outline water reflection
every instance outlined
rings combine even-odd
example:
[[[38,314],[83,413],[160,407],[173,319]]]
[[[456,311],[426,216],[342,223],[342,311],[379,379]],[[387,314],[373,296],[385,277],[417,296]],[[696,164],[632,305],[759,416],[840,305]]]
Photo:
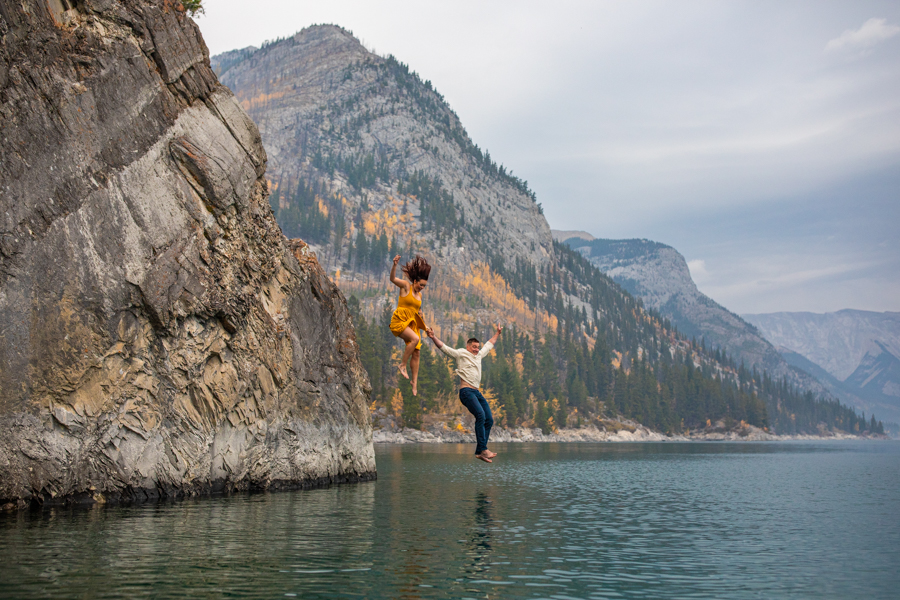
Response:
[[[374,488],[372,483],[293,493],[244,495],[147,506],[49,510],[21,515],[19,527],[4,527],[0,547],[5,563],[0,569],[0,597],[102,596],[111,594],[123,597],[148,594],[157,597],[184,597],[228,589],[234,594],[255,595],[262,589],[283,589],[286,594],[298,586],[326,591],[332,588],[332,579],[321,575],[349,568],[372,568],[372,539]]]
[[[900,541],[900,446],[870,445],[551,445],[503,447],[503,459],[489,466],[473,459],[467,445],[378,448],[378,482],[289,493],[248,495],[125,508],[58,509],[0,516],[0,598],[242,597],[479,598],[491,597],[666,598],[888,598],[900,585],[900,568],[895,553]]]
[[[492,500],[486,491],[478,491],[472,503],[472,521],[468,529],[468,536],[465,553],[467,557],[467,562],[463,572],[464,577],[471,579],[481,579],[486,578],[490,569],[490,561],[493,551],[491,541],[494,524],[492,509]]]

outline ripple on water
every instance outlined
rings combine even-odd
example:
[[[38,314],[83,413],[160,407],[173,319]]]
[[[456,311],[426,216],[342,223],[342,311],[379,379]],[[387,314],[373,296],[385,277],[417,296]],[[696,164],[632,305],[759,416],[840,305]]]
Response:
[[[898,444],[743,444],[507,445],[493,466],[472,460],[470,446],[378,447],[378,482],[308,491],[228,497],[138,507],[55,510],[0,517],[0,598],[133,597],[180,598],[188,596],[483,598],[492,594],[508,598],[847,598],[892,598],[900,583],[896,548],[900,546],[900,453]]]

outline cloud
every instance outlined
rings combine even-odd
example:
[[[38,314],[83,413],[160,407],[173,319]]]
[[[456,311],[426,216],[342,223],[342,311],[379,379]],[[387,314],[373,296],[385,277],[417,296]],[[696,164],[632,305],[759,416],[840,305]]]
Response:
[[[701,259],[687,261],[687,263],[692,279],[699,285],[708,282],[710,274],[706,266],[705,260]]]
[[[878,311],[895,310],[897,294],[900,289],[900,282],[887,274],[896,272],[898,261],[897,256],[874,253],[867,248],[848,250],[847,245],[827,242],[822,239],[800,236],[796,243],[767,240],[757,252],[742,255],[727,243],[720,244],[719,248],[707,247],[703,251],[712,253],[704,266],[709,274],[707,281],[695,280],[701,291],[731,310],[739,313],[774,312],[785,310],[804,310],[816,312],[830,312],[848,307]],[[747,247],[747,240],[735,239],[733,245]]]
[[[803,297],[802,306],[826,312],[844,308],[840,300],[836,307],[821,299],[814,304],[806,295],[815,290],[815,295],[822,295],[822,290],[832,290],[832,295],[846,280],[858,280],[868,264],[841,264],[825,265],[817,264],[797,265],[795,259],[785,261],[778,257],[752,257],[745,260],[738,259],[721,269],[717,269],[717,276],[703,283],[695,280],[701,291],[730,309],[740,312],[754,312],[746,308],[771,305],[791,307],[790,298]]]
[[[829,41],[824,48],[826,52],[857,49],[867,49],[900,33],[900,27],[893,25],[888,25],[886,18],[871,18],[858,29],[845,31],[839,36]]]

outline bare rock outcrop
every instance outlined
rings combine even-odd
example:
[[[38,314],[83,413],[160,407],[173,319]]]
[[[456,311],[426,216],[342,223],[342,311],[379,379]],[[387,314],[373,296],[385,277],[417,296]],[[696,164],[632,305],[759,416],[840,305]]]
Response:
[[[302,243],[289,246],[271,214],[265,177],[266,156],[256,127],[209,67],[208,52],[195,24],[184,15],[179,2],[129,0],[0,0],[0,441],[0,504],[11,505],[76,498],[98,501],[271,487],[374,478],[375,465],[367,403],[369,388],[343,298]]]

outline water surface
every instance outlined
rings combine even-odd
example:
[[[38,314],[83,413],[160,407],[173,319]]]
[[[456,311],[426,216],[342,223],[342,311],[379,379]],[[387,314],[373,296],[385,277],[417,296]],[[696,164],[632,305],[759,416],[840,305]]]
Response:
[[[378,481],[299,492],[245,495],[144,506],[46,510],[0,517],[0,597],[9,598],[220,598],[348,597],[376,598],[896,598],[900,587],[900,444],[891,442],[831,442],[819,443],[515,444],[495,446],[501,454],[491,466],[472,458],[472,445],[377,446]]]

